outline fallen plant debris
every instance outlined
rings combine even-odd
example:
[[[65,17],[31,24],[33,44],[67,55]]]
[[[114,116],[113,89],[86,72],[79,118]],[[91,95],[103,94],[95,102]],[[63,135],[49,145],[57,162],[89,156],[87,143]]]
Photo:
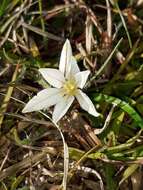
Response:
[[[0,190],[90,190],[122,190],[141,190],[143,185],[143,173],[142,169],[143,161],[143,65],[143,0],[130,1],[99,0],[95,1],[87,0],[22,0],[1,0],[0,7],[0,111]],[[52,97],[44,96],[44,100],[41,105],[40,99],[34,98],[39,96],[43,90],[47,92],[52,86],[56,86],[56,91],[63,89],[62,96],[71,97],[68,106],[65,101],[63,107],[59,107],[58,102],[59,96]],[[54,115],[54,110],[51,106],[56,104],[59,113]],[[53,78],[59,79],[56,84],[49,78],[51,74]],[[83,99],[79,98],[79,91]],[[60,63],[60,53],[62,54]]]

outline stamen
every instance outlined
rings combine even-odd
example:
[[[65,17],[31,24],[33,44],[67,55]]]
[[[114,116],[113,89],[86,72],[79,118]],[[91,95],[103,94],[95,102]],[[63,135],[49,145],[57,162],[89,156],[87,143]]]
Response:
[[[70,80],[66,81],[64,85],[63,84],[63,88],[66,94],[69,95],[75,95],[76,94],[77,86],[75,80],[71,79],[73,80]]]

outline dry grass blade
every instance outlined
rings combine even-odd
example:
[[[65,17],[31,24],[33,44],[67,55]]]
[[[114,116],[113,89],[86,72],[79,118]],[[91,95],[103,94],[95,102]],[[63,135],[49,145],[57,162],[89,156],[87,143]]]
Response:
[[[6,155],[5,156],[5,157],[2,162],[0,168],[0,172],[4,166],[4,165],[6,162],[6,161],[8,158],[10,152],[10,148],[9,148]]]
[[[106,0],[107,10],[107,29],[108,37],[111,38],[112,36],[112,20],[111,9],[110,4],[108,0]]]
[[[128,39],[130,48],[132,48],[132,43],[130,35],[128,30],[127,25],[124,18],[120,9],[117,1],[115,1],[115,5],[118,11],[122,22],[126,32]]]
[[[89,15],[89,16],[96,27],[100,35],[101,33],[102,35],[103,30],[99,22],[98,21],[98,20],[96,16],[92,10],[93,9],[91,9],[82,1],[80,2],[79,2],[78,6],[81,8],[85,9],[86,13],[87,11],[87,15]]]
[[[8,104],[12,94],[14,87],[10,86],[7,91],[7,93],[4,99],[1,107],[1,111],[2,113],[6,112]],[[14,82],[16,80],[18,72],[19,66],[19,65],[18,63],[13,74],[11,82]],[[3,123],[4,115],[0,115],[0,128],[2,124]]]
[[[53,121],[52,122],[58,130],[62,138],[64,150],[64,172],[62,186],[63,190],[66,190],[67,184],[68,171],[69,165],[69,152],[67,144],[65,141],[65,139],[62,132],[60,128],[49,116],[44,113],[40,111],[40,113],[46,117],[47,118],[51,120],[49,121]]]
[[[9,36],[13,26],[14,22],[12,22],[6,33],[4,38],[3,39],[0,43],[0,47],[4,46],[3,45],[7,40]]]
[[[21,14],[19,13],[16,14],[9,18],[1,28],[0,31],[1,34],[5,32],[6,28],[10,25],[11,25],[11,23]]]
[[[126,67],[127,65],[130,61],[134,55],[138,46],[140,39],[138,39],[135,43],[132,48],[127,55],[124,61],[117,72],[114,76],[112,80],[112,82],[116,80],[122,72]]]
[[[92,27],[93,29],[92,24],[90,17],[87,15],[86,22],[86,49],[89,54],[91,53],[92,45],[92,39],[93,37],[92,32]]]
[[[90,80],[86,85],[86,88],[95,78],[96,80],[96,77],[100,75],[103,71],[108,63],[109,62],[116,51],[121,43],[123,39],[122,37],[118,42],[117,44],[112,51],[104,63],[101,67],[97,72]]]
[[[52,123],[47,121],[35,119],[30,118],[22,116],[22,115],[10,113],[4,113],[4,115],[6,115],[19,118],[23,120],[24,121],[33,123],[47,125],[48,126],[52,126]]]
[[[81,166],[83,167],[79,166],[76,168],[79,170],[81,170],[86,173],[91,173],[95,175],[96,175],[96,176],[100,181],[100,189],[103,190],[104,190],[104,186],[103,181],[101,175],[95,170],[87,167]]]
[[[39,153],[37,153],[31,157],[26,158],[19,162],[7,168],[2,170],[0,173],[0,181],[12,175],[17,173],[18,172],[31,166],[31,162],[34,166],[35,163],[40,162],[40,160],[46,159],[46,154],[49,153],[54,152],[49,148],[46,149]]]
[[[102,128],[100,129],[95,129],[94,132],[96,135],[100,134],[108,127],[113,113],[115,106],[116,105],[113,105],[108,115]]]
[[[25,23],[26,22],[22,22],[21,25],[26,28],[44,37],[46,37],[50,39],[52,39],[58,41],[63,41],[64,39],[55,35],[48,32],[42,30],[38,28]]]
[[[0,29],[0,33],[3,34],[9,25],[11,25],[12,22],[14,21],[14,22],[18,19],[21,14],[22,13],[27,9],[31,7],[33,5],[37,3],[38,2],[34,2],[32,5],[31,3],[26,6],[25,7],[26,2],[27,1],[23,2],[23,3],[19,8],[18,6],[19,11],[18,12],[15,10],[16,13],[9,18],[3,25]]]
[[[83,57],[87,62],[89,65],[89,66],[93,68],[93,64],[87,56],[87,54],[81,43],[79,43],[78,42],[77,47]]]

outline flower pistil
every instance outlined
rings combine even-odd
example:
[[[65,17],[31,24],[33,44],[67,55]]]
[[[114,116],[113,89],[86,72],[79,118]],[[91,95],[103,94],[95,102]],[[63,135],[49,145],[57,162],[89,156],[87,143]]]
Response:
[[[75,96],[75,95],[77,91],[77,87],[76,82],[74,79],[70,79],[68,80],[64,83],[63,88],[65,94],[71,96]]]

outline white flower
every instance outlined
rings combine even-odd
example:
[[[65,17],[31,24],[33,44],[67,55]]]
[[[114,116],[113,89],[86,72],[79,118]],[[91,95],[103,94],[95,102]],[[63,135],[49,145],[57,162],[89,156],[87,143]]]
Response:
[[[51,106],[55,105],[53,113],[52,118],[54,122],[58,122],[65,114],[66,113],[76,97],[81,107],[85,110],[90,114],[98,118],[99,114],[96,110],[93,104],[87,95],[80,90],[84,87],[84,86],[90,73],[90,71],[89,70],[83,71],[80,72],[79,68],[75,59],[72,54],[72,51],[71,46],[69,40],[66,40],[62,50],[61,55],[59,67],[59,70],[55,69],[43,68],[39,69],[39,71],[44,78],[50,85],[54,87],[55,88],[51,88],[45,89],[41,91],[28,102],[22,111],[24,113],[42,110],[43,109],[47,109]]]

